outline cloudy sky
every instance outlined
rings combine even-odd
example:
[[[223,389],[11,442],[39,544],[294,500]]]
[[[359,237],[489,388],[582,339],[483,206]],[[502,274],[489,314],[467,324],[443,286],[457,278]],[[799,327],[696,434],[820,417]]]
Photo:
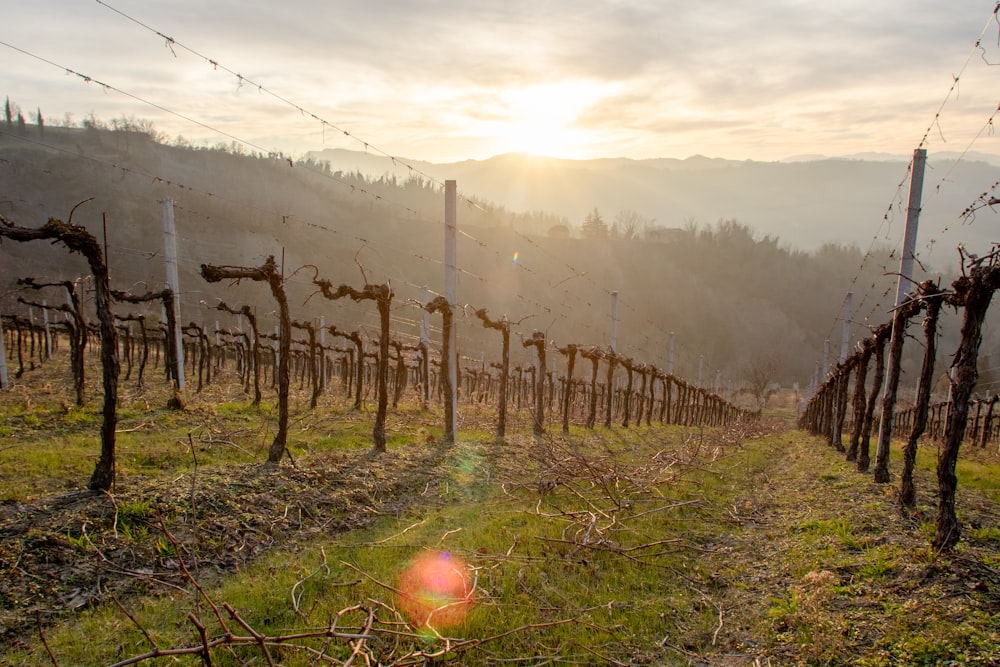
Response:
[[[39,0],[7,2],[0,24],[0,89],[31,121],[39,108],[47,124],[127,117],[149,120],[170,139],[180,136],[197,145],[239,141],[252,150],[278,150],[293,155],[324,148],[371,149],[414,160],[451,161],[522,151],[566,157],[686,157],[697,154],[735,159],[776,160],[807,153],[837,156],[873,152],[908,155],[930,127],[928,150],[1000,153],[1000,140],[986,124],[1000,99],[1000,49],[993,0],[762,0],[744,3],[678,0],[360,0],[263,2],[258,0]],[[960,71],[961,77],[936,123],[935,117]],[[972,49],[982,33],[981,51]]]

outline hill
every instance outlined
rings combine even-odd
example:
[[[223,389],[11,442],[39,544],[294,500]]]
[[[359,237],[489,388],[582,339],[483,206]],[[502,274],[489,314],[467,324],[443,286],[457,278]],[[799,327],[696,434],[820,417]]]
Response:
[[[856,159],[809,156],[784,162],[736,161],[695,156],[685,159],[625,159],[565,160],[517,154],[445,164],[411,163],[352,151],[329,149],[308,154],[339,169],[356,169],[375,178],[389,173],[405,179],[408,164],[443,179],[456,179],[460,188],[517,210],[543,210],[557,213],[579,226],[588,212],[596,207],[610,219],[622,209],[631,209],[660,226],[679,229],[693,221],[705,225],[720,219],[736,219],[763,235],[776,237],[791,248],[812,251],[827,243],[868,245],[874,237],[896,244],[901,238],[908,187],[908,156],[860,156]],[[996,181],[1000,170],[986,155],[928,154],[918,247],[923,261],[943,267],[954,261],[950,253],[960,243],[974,249],[986,248],[999,237],[992,232],[992,212],[985,212],[978,224],[954,225],[957,216]],[[886,211],[900,193],[902,205],[889,212],[892,224],[880,229]]]
[[[542,329],[554,342],[607,345],[611,327],[611,292],[620,294],[618,337],[620,353],[668,368],[668,334],[676,333],[676,372],[684,377],[735,386],[752,360],[776,359],[776,379],[786,384],[811,382],[826,339],[839,340],[838,315],[847,290],[868,291],[856,317],[884,321],[886,306],[877,303],[895,283],[885,263],[863,262],[865,253],[855,243],[824,243],[809,251],[794,249],[782,235],[767,233],[741,219],[709,217],[740,207],[721,203],[756,197],[759,214],[781,211],[806,198],[797,186],[820,174],[827,185],[825,198],[811,207],[849,219],[852,204],[833,205],[855,182],[877,182],[891,169],[877,164],[826,161],[801,165],[735,164],[706,159],[641,163],[616,159],[575,165],[544,160],[529,169],[526,156],[506,156],[487,163],[459,163],[441,171],[461,179],[459,302],[509,317],[523,336]],[[442,194],[437,183],[417,175],[368,177],[312,158],[295,162],[282,155],[244,155],[231,146],[209,150],[159,143],[147,132],[97,128],[29,128],[26,134],[0,133],[0,212],[19,225],[39,226],[50,217],[69,217],[106,241],[114,287],[141,292],[163,285],[162,201],[173,199],[179,239],[183,320],[211,324],[221,317],[214,307],[218,300],[255,305],[264,332],[274,328],[274,301],[258,286],[209,285],[197,274],[200,264],[259,266],[269,254],[283,262],[295,319],[325,318],[327,323],[372,334],[378,325],[373,308],[347,303],[328,304],[313,294],[313,275],[336,283],[390,282],[395,292],[393,334],[411,342],[419,333],[424,285],[441,292],[443,268]],[[591,192],[578,206],[590,208],[601,187],[618,186],[621,205],[636,206],[635,194],[711,223],[690,221],[661,238],[579,238],[550,232],[575,223],[552,204],[576,191]],[[18,277],[76,279],[86,273],[83,263],[47,246],[4,242],[0,308],[6,313],[25,309],[16,302]],[[476,363],[498,345],[474,318],[460,324],[460,348]],[[531,363],[527,352],[515,345],[515,363]],[[535,199],[540,185],[551,188],[553,200]],[[715,187],[715,202],[700,194]]]

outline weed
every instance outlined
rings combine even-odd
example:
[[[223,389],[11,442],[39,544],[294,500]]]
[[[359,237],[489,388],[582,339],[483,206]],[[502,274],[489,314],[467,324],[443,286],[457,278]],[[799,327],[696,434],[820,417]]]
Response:
[[[76,548],[82,550],[88,550],[93,546],[87,536],[82,533],[78,536],[74,537],[70,532],[66,532],[66,538],[69,543]]]
[[[993,541],[1000,542],[1000,528],[993,526],[982,526],[978,527],[972,527],[968,532],[968,536],[970,539],[983,541]]]
[[[893,558],[894,554],[892,549],[887,547],[875,547],[869,548],[865,551],[865,559],[858,573],[861,578],[872,580],[882,579],[899,568],[895,559]]]

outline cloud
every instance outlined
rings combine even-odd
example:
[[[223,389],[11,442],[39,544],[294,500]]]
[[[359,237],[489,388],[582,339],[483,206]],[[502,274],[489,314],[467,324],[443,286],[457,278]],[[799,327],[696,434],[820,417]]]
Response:
[[[897,150],[925,128],[993,8],[982,0],[885,0],[840,0],[828,3],[776,0],[749,3],[628,0],[580,3],[567,0],[487,0],[472,2],[437,0],[344,0],[337,2],[217,0],[208,4],[185,0],[151,4],[135,0],[106,0],[111,6],[163,34],[155,34],[99,3],[40,0],[7,7],[0,39],[133,94],[231,133],[277,140],[286,129],[290,150],[308,150],[326,134],[317,122],[289,108],[281,122],[282,104],[252,88],[251,80],[331,122],[366,136],[373,144],[395,146],[403,156],[420,146],[419,158],[458,158],[463,137],[471,152],[495,144],[482,129],[516,111],[506,100],[512,91],[586,83],[593,97],[566,121],[592,150],[641,150],[644,156],[692,148],[702,141],[734,151],[760,150],[763,143],[803,145],[799,152],[839,152],[836,142],[852,138],[841,150]],[[27,108],[41,106],[47,115],[96,113],[104,117],[127,115],[150,118],[170,134],[209,134],[147,105],[64,75],[60,68],[8,51],[7,94]],[[958,125],[972,124],[978,129],[996,103],[985,63],[975,56],[949,111],[949,140],[959,141]],[[183,49],[180,43],[246,77],[243,82]],[[1000,63],[1000,48],[990,33],[981,55]],[[434,138],[450,150],[434,154]]]

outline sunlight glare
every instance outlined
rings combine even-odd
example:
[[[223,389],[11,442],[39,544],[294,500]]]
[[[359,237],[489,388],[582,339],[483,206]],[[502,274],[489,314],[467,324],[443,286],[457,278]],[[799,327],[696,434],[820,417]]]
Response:
[[[583,157],[586,144],[592,141],[587,130],[576,125],[578,118],[604,95],[599,86],[589,82],[570,82],[547,85],[536,85],[505,90],[501,95],[501,103],[505,119],[494,122],[488,132],[492,135],[496,151],[500,153],[522,153],[567,158]]]

